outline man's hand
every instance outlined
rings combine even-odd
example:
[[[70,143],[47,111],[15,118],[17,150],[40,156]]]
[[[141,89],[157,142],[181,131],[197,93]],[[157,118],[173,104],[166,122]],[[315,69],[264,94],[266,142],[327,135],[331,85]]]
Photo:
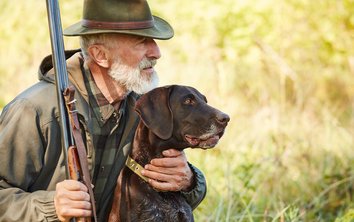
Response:
[[[90,198],[87,187],[82,183],[78,181],[72,180],[65,180],[56,184],[56,190],[54,198],[54,203],[57,215],[60,221],[69,221],[73,217],[86,217],[91,216],[91,207]]]
[[[150,164],[147,164],[142,172],[143,175],[149,178],[149,184],[153,187],[158,190],[165,191],[187,191],[191,189],[194,181],[194,176],[187,162],[186,156],[183,151],[179,151],[174,149],[169,149],[162,152],[164,158],[156,158],[151,160]]]

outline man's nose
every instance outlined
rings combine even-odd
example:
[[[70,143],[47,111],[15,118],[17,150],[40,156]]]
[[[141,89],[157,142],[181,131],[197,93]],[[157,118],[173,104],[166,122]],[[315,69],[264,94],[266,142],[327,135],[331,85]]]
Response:
[[[154,39],[149,39],[148,42],[147,46],[148,48],[147,55],[145,55],[149,58],[158,59],[162,56],[161,55],[159,47]]]

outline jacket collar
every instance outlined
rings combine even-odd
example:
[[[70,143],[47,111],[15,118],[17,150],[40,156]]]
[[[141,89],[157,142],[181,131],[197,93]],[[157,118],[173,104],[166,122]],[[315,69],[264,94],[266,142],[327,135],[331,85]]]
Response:
[[[89,94],[85,84],[84,74],[90,78],[92,78],[91,74],[88,68],[83,67],[83,60],[80,49],[76,50],[65,51],[65,55],[67,62],[67,68],[68,76],[70,83],[74,85],[76,89],[79,93],[92,108],[94,111],[95,116],[100,125],[104,125],[114,112],[115,110],[113,106],[109,104],[101,107],[93,104],[94,102]],[[42,80],[53,83],[55,82],[55,75],[52,60],[52,55],[47,55],[42,61],[38,72],[39,80]],[[125,103],[123,100],[120,109],[120,115],[122,115],[121,111],[125,109]],[[99,90],[96,85],[95,91]]]
[[[76,88],[80,93],[80,94],[84,96],[85,100],[88,101],[88,95],[84,82],[80,66],[81,52],[80,48],[75,50],[71,50],[65,51],[65,57],[67,61],[67,66],[68,76],[70,81]],[[55,81],[55,75],[52,60],[52,55],[47,55],[42,61],[39,68],[38,75],[39,80],[44,80],[48,82],[54,83]]]

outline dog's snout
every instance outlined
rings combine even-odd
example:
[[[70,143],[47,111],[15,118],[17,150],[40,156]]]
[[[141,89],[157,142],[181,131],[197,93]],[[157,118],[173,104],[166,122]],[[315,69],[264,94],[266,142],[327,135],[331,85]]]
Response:
[[[226,124],[230,121],[230,117],[226,114],[222,112],[218,112],[216,116],[216,120],[220,123],[222,124]]]

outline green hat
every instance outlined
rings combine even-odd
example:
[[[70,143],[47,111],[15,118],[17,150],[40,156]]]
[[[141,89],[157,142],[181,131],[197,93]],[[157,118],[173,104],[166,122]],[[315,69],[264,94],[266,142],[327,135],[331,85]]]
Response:
[[[146,0],[84,0],[83,11],[83,19],[80,21],[70,26],[63,31],[63,34],[67,36],[77,36],[104,33],[118,33],[149,37],[156,39],[169,39],[173,37],[174,33],[173,29],[168,22],[156,16],[152,16],[150,9]]]

